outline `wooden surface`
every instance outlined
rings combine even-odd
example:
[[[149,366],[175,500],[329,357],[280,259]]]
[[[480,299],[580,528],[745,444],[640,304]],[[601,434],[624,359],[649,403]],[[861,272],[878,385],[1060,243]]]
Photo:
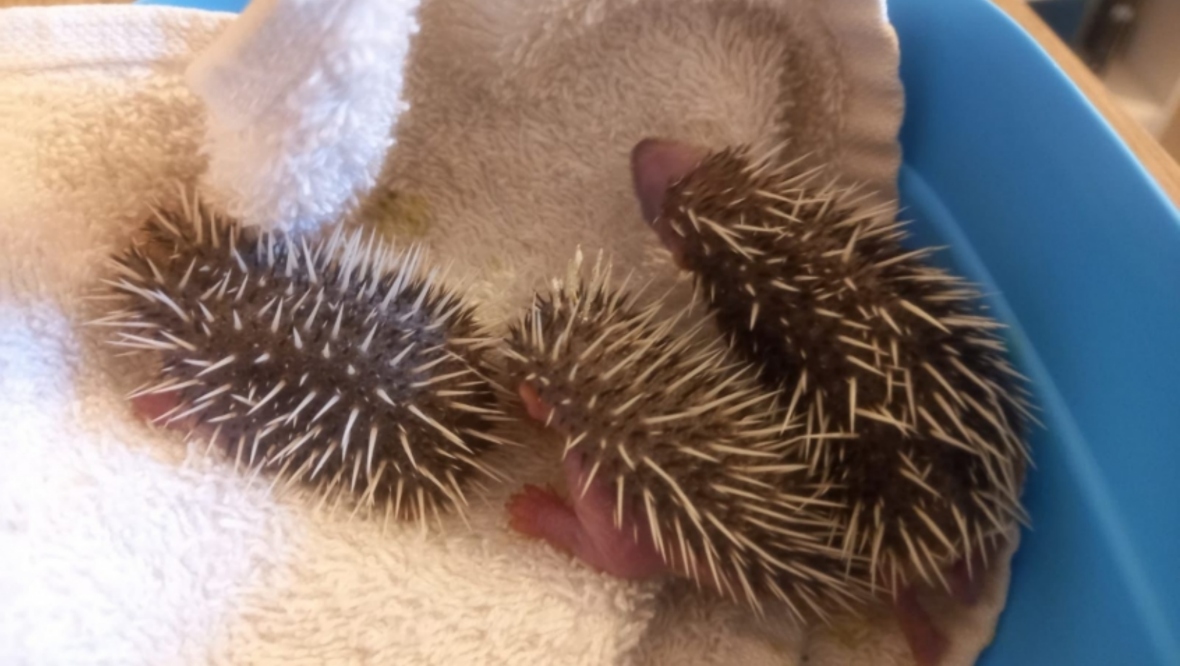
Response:
[[[1057,62],[1103,115],[1170,197],[1174,204],[1180,207],[1180,167],[1157,140],[1123,110],[1101,82],[1023,0],[993,0],[994,4],[1003,10],[1023,27]]]
[[[1160,142],[1166,150],[1172,155],[1180,155],[1180,105],[1178,105],[1171,117],[1161,136]]]

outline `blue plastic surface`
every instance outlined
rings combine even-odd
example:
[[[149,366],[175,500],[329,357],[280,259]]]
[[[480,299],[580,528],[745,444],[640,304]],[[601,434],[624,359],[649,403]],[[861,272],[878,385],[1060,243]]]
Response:
[[[903,203],[918,241],[951,246],[945,262],[996,294],[991,307],[1011,327],[1010,338],[1019,365],[1035,381],[1045,427],[1032,441],[1037,468],[1030,477],[1026,499],[1034,524],[1016,556],[1009,600],[994,642],[979,663],[989,665],[1159,666],[1180,664],[1180,399],[1174,389],[1180,380],[1180,215],[1092,106],[1031,38],[987,0],[889,0],[889,14],[899,34],[908,111],[901,135],[905,158],[900,180]],[[168,4],[238,12],[243,0],[173,0]]]
[[[1003,295],[996,303],[998,314],[1013,325],[1012,341],[1024,369],[1036,382],[1047,428],[1033,443],[1037,466],[1025,495],[1034,524],[1017,555],[1009,604],[983,664],[1180,665],[1180,401],[1174,389],[1180,376],[1180,216],[1090,104],[1031,38],[987,0],[890,0],[890,15],[899,33],[908,106],[902,134],[906,165],[900,183],[923,240],[952,244],[954,266]]]
[[[247,3],[245,0],[138,0],[134,4],[145,5],[156,5],[165,6],[237,13],[241,11]]]

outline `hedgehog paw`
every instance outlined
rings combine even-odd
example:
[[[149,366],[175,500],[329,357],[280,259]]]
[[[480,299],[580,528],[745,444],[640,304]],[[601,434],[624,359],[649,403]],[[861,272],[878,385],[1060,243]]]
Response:
[[[907,588],[900,593],[895,603],[896,617],[915,661],[918,666],[935,666],[941,662],[949,647],[948,639],[935,624],[927,612],[921,605],[913,588]]]
[[[510,517],[509,526],[517,532],[530,537],[543,540],[564,551],[573,553],[579,538],[580,526],[576,513],[552,490],[542,489],[533,485],[526,485],[523,491],[512,496],[507,503],[507,510]]]
[[[146,422],[153,423],[175,408],[178,403],[174,393],[164,393],[162,394],[148,394],[137,396],[131,399],[132,410],[136,416]]]

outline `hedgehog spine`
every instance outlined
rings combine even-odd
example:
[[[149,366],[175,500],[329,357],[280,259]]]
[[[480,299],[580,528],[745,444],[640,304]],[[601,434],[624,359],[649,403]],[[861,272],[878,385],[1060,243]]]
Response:
[[[277,472],[272,488],[286,477],[285,489],[300,481],[324,495],[347,496],[371,510],[383,505],[396,518],[424,517],[441,509],[460,509],[468,502],[462,489],[478,476],[499,479],[486,454],[508,443],[493,431],[504,419],[483,355],[495,342],[476,322],[474,310],[456,292],[443,287],[437,269],[420,276],[424,260],[421,247],[399,253],[370,233],[340,229],[320,240],[245,229],[188,198],[180,212],[159,212],[148,226],[147,239],[114,258],[115,277],[105,281],[110,293],[123,299],[124,307],[92,323],[116,329],[110,344],[136,354],[148,352],[163,358],[158,379],[132,392],[133,397],[173,395],[177,404],[156,419],[168,423],[195,418],[210,440],[257,471]]]
[[[1028,453],[1021,429],[1033,419],[1020,376],[1006,359],[998,324],[970,307],[978,295],[957,277],[925,264],[934,249],[907,249],[900,225],[881,214],[888,208],[866,209],[847,191],[816,183],[823,169],[804,170],[797,162],[781,164],[743,148],[714,152],[669,187],[653,225],[668,234],[733,348],[760,365],[765,382],[790,396],[788,414],[803,413],[808,436],[805,446],[811,469],[833,485],[833,496],[846,506],[841,529],[844,551],[868,556],[873,585],[878,570],[887,569],[895,587],[907,569],[930,582],[942,582],[939,567],[956,556],[981,549],[1013,523],[1028,521],[1018,497]]]
[[[764,597],[784,601],[796,616],[826,615],[835,607],[847,608],[867,592],[857,579],[836,574],[855,563],[828,542],[832,524],[823,501],[803,476],[807,465],[793,457],[799,424],[781,422],[777,394],[763,390],[743,364],[729,357],[717,340],[706,344],[679,330],[679,317],[658,322],[659,303],[643,308],[635,297],[611,286],[609,265],[603,268],[601,254],[589,280],[576,273],[567,283],[555,282],[547,296],[538,296],[530,312],[512,328],[505,352],[513,379],[532,385],[550,409],[547,420],[567,435],[563,456],[576,448],[594,460],[585,487],[570,490],[584,493],[592,479],[604,479],[615,493],[614,520],[621,527],[624,513],[635,511],[646,518],[653,545],[665,563],[761,612]]]

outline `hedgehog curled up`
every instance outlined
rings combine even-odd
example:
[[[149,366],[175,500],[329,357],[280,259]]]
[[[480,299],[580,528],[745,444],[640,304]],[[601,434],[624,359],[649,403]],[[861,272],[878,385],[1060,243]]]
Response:
[[[487,379],[484,356],[491,339],[476,325],[473,310],[454,292],[440,286],[435,272],[423,278],[421,251],[399,253],[373,235],[339,229],[317,241],[247,229],[191,200],[182,211],[158,214],[146,227],[144,238],[114,259],[115,276],[104,283],[119,309],[92,323],[115,329],[110,345],[159,358],[155,379],[131,394],[137,408],[157,422],[186,425],[254,473],[266,471],[283,490],[296,484],[313,489],[323,500],[347,498],[360,508],[397,519],[424,519],[466,505],[465,490],[482,477],[499,479],[486,454],[507,443],[493,432],[502,419],[496,385]]]
[[[761,611],[764,601],[779,600],[799,619],[822,618],[865,599],[869,592],[862,576],[846,574],[857,563],[829,543],[832,524],[828,505],[817,497],[823,490],[807,481],[805,461],[798,458],[799,424],[781,422],[777,394],[763,390],[743,363],[734,363],[719,342],[697,343],[692,331],[681,331],[678,319],[658,320],[659,303],[642,309],[636,297],[610,284],[609,269],[599,264],[587,280],[580,275],[539,298],[523,320],[512,329],[505,352],[509,371],[531,416],[567,435],[564,460],[572,507],[553,493],[530,487],[510,502],[511,525],[519,531],[545,539],[603,571],[628,578],[647,578],[670,570]]]
[[[649,220],[683,266],[691,271],[722,332],[747,359],[760,365],[763,381],[788,393],[812,432],[855,434],[812,448],[815,468],[835,481],[850,512],[844,530],[849,549],[868,553],[893,586],[916,577],[933,584],[940,568],[975,550],[983,550],[1025,517],[1019,499],[1028,453],[1022,434],[1031,415],[1026,395],[995,331],[1001,327],[975,304],[978,294],[962,280],[923,262],[934,250],[903,248],[901,227],[878,210],[860,208],[848,192],[821,186],[815,173],[754,158],[747,150],[726,150],[693,160],[656,205],[647,205]],[[636,150],[640,169],[650,153],[684,151],[684,147],[648,143]]]
[[[804,418],[808,436],[805,455],[816,481],[831,484],[827,497],[842,507],[837,518],[843,551],[868,558],[870,578],[900,597],[912,583],[953,589],[952,571],[983,562],[1026,516],[1019,500],[1029,456],[1024,434],[1033,417],[1024,378],[1013,368],[997,330],[1003,327],[987,315],[972,286],[926,261],[935,249],[904,247],[902,227],[880,207],[868,207],[851,191],[819,181],[825,173],[743,148],[712,152],[678,142],[645,140],[632,153],[633,178],[643,215],[681,268],[690,271],[721,332],[736,351],[759,368],[764,384],[789,396],[789,411]]]

